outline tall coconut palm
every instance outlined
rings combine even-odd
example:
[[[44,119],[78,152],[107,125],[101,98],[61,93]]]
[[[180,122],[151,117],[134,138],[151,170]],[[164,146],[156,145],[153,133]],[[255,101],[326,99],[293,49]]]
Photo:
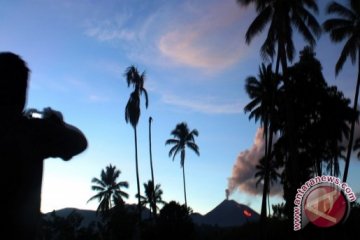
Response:
[[[271,154],[271,148],[273,140],[273,135],[275,131],[274,124],[275,126],[275,120],[274,120],[276,104],[275,101],[277,92],[278,93],[280,84],[279,77],[275,77],[270,64],[266,67],[263,63],[259,68],[259,72],[258,79],[253,76],[247,78],[245,88],[251,100],[244,108],[245,112],[250,112],[249,119],[255,118],[257,122],[260,118],[260,123],[264,130],[265,146],[265,159],[267,159],[268,154]],[[266,207],[266,195],[268,194],[269,184],[269,176],[270,178],[268,167],[269,160],[264,162],[264,186],[263,190],[262,211],[262,216],[265,217],[267,212]]]
[[[182,168],[183,172],[184,197],[185,199],[185,206],[187,206],[186,190],[185,169],[185,151],[186,147],[187,147],[193,151],[199,156],[200,155],[198,146],[195,142],[195,137],[198,137],[198,133],[199,134],[197,129],[190,131],[187,124],[183,122],[176,125],[175,129],[171,131],[171,136],[172,134],[173,138],[166,140],[165,144],[168,145],[173,145],[169,152],[169,157],[173,156],[173,160],[174,160],[176,155],[180,152],[180,164]]]
[[[91,187],[91,189],[98,192],[98,193],[90,198],[88,202],[96,199],[100,202],[96,213],[101,213],[104,217],[110,209],[114,206],[124,203],[123,198],[128,198],[128,194],[120,189],[123,188],[128,188],[129,185],[127,181],[123,181],[119,182],[117,180],[121,173],[121,171],[111,164],[102,170],[100,175],[100,179],[95,177],[90,181],[94,184]]]
[[[327,13],[336,15],[337,17],[326,20],[323,24],[325,31],[330,33],[331,40],[336,43],[345,41],[345,44],[335,67],[335,74],[338,75],[342,68],[347,58],[350,58],[353,64],[358,60],[358,75],[355,90],[355,95],[353,105],[354,112],[357,112],[358,99],[359,95],[360,77],[360,3],[358,0],[348,0],[346,6],[336,2],[332,2],[327,8]],[[351,155],[353,148],[354,132],[356,119],[351,121],[350,133],[343,177],[343,181],[346,182],[347,178]]]
[[[295,49],[293,41],[293,28],[297,29],[304,38],[306,42],[312,46],[316,43],[316,37],[320,37],[321,28],[315,17],[311,12],[318,13],[318,7],[315,1],[311,0],[299,0],[295,1],[281,0],[236,0],[240,5],[247,6],[252,3],[255,5],[258,14],[249,27],[246,33],[246,41],[249,45],[254,37],[260,34],[268,24],[269,26],[268,32],[260,52],[262,57],[266,60],[273,59],[277,53],[275,71],[276,76],[278,76],[280,63],[282,68],[284,84],[286,90],[287,80],[287,61],[293,61]],[[289,105],[287,107],[287,122],[285,131],[289,137],[289,158],[295,158],[296,150],[293,141],[294,137],[292,131],[293,115]],[[291,182],[293,192],[296,193],[297,184],[299,183],[296,174],[288,174],[292,175]],[[296,169],[296,159],[289,159],[290,168],[294,173]],[[261,219],[266,218],[265,204],[262,204]],[[268,146],[268,152],[271,152],[271,146]],[[267,158],[271,154],[266,154]],[[287,99],[291,96],[286,96]]]
[[[140,97],[143,93],[145,97],[145,103],[146,109],[148,106],[148,95],[146,89],[144,88],[145,76],[145,72],[140,74],[138,70],[135,66],[131,66],[126,69],[125,74],[126,79],[128,86],[133,85],[134,91],[130,95],[130,97],[125,108],[125,119],[126,123],[130,122],[134,130],[135,150],[135,158],[136,174],[138,198],[138,202],[139,222],[141,219],[141,213],[140,192],[140,185],[138,165],[137,142],[137,126],[139,119],[141,111],[140,110]]]

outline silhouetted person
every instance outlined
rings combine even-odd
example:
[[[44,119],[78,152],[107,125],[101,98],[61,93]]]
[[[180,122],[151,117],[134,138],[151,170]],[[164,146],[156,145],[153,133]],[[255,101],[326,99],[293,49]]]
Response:
[[[1,225],[6,228],[0,232],[0,238],[5,239],[3,235],[8,235],[7,239],[23,239],[30,240],[35,239],[39,229],[39,225],[41,218],[40,208],[41,200],[41,192],[43,169],[43,160],[50,157],[59,157],[65,160],[69,160],[75,155],[79,154],[87,148],[87,141],[82,132],[73,126],[67,124],[63,121],[61,113],[48,108],[44,109],[43,118],[33,118],[24,114],[24,109],[26,102],[29,70],[24,62],[18,55],[8,52],[2,52],[0,55],[0,142],[1,180],[1,213],[6,212],[0,216],[6,223]]]

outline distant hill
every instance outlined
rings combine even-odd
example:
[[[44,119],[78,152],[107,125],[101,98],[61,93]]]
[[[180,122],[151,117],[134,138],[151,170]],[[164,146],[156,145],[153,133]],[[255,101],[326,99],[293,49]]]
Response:
[[[91,210],[87,210],[74,208],[65,208],[61,209],[52,211],[55,212],[56,216],[58,216],[64,218],[65,218],[70,215],[74,211],[79,214],[83,217],[82,226],[87,226],[92,222],[94,222],[101,221],[101,217],[96,215],[96,211]],[[53,213],[51,212],[49,212],[44,214],[46,215],[44,216],[48,217]]]
[[[101,222],[101,216],[98,216],[94,210],[88,210],[73,208],[62,208],[64,209],[54,210],[56,215],[64,218],[66,217],[74,211],[79,214],[83,217],[82,226],[88,226],[90,223],[95,222]],[[146,219],[150,217],[150,210],[146,208],[145,207],[142,211],[142,219]],[[129,211],[135,211],[138,205],[134,204],[127,204],[126,207]],[[53,212],[49,212],[44,214],[47,216],[51,216],[49,215]]]
[[[212,210],[206,214],[202,215],[198,213],[193,213],[191,217],[194,223],[200,225],[211,225],[221,227],[227,227],[240,226],[248,222],[253,222],[258,221],[260,217],[258,213],[249,207],[243,204],[238,203],[233,200],[224,200]],[[63,209],[55,210],[55,215],[62,217],[67,217],[71,212],[75,211],[83,217],[82,226],[88,226],[92,222],[101,221],[101,217],[96,215],[96,211],[73,208],[65,208]],[[150,214],[149,209],[144,209],[142,213],[143,220],[149,218]],[[131,204],[126,207],[131,211],[136,211],[136,204]],[[51,212],[44,214],[48,216],[52,213]]]
[[[201,225],[201,224],[217,226],[222,227],[227,227],[240,226],[248,222],[252,222],[259,221],[260,215],[249,207],[243,204],[240,204],[233,200],[225,200],[222,202],[212,210],[203,216],[197,213],[192,215],[193,222]]]

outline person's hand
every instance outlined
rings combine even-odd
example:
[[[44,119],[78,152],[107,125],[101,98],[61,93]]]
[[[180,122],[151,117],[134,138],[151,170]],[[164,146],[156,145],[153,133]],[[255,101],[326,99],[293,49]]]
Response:
[[[54,110],[49,107],[43,109],[43,119],[50,119],[56,121],[63,122],[63,116],[61,112],[59,111]]]
[[[39,113],[39,111],[34,108],[29,108],[31,109],[26,109],[23,113],[24,116],[30,119],[31,118],[33,118],[33,114],[35,113]]]

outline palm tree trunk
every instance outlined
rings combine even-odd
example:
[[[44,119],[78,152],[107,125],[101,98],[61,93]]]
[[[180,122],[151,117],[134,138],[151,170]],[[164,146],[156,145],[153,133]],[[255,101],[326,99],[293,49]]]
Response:
[[[261,220],[264,221],[267,215],[267,209],[266,202],[269,186],[269,169],[271,158],[272,145],[273,137],[273,129],[271,119],[273,112],[273,107],[271,107],[270,112],[266,120],[266,126],[263,127],[266,128],[266,133],[265,154],[265,173],[264,180],[263,193],[261,209]],[[277,78],[279,73],[280,57],[280,55],[278,55],[276,63],[275,72],[275,78]],[[275,104],[274,97],[275,97],[273,94],[272,99],[272,104]],[[274,80],[277,81],[277,79]]]
[[[154,217],[156,217],[156,206],[155,191],[155,187],[154,176],[153,170],[152,153],[151,136],[151,127],[152,117],[149,117],[149,151],[150,159],[151,175],[153,184],[152,188],[153,187],[152,191],[153,195],[152,197],[153,205],[155,205],[155,206],[150,206],[150,208],[153,208],[152,211]]]
[[[319,159],[314,160],[316,161],[316,164],[317,176],[322,176],[322,168],[321,159],[317,158]]]
[[[355,127],[355,125],[357,117],[353,119],[351,123],[350,136],[349,140],[347,153],[345,165],[343,180],[343,182],[346,182],[347,181],[348,171],[349,168],[351,155],[353,146],[353,142]],[[357,113],[357,107],[359,94],[360,80],[360,48],[358,51],[358,74],[356,87],[355,91],[355,95],[353,109],[354,112]]]
[[[264,127],[264,132],[263,132],[265,140],[265,159],[267,159],[268,145],[268,128],[269,124],[268,117],[266,114],[265,118],[264,123],[263,129]]]
[[[270,211],[271,213],[270,208],[271,210],[270,205],[270,183],[269,185],[268,194],[267,195],[268,209],[268,217],[271,217]]]
[[[140,182],[139,177],[138,162],[137,145],[137,131],[136,127],[134,127],[134,131],[135,145],[135,154],[136,172],[137,185],[138,199],[138,216],[139,224],[141,221],[141,208],[140,191]]]
[[[270,173],[269,175],[270,169],[269,171],[270,166],[271,156],[272,147],[273,135],[273,125],[270,121],[269,136],[269,142],[267,148],[266,158],[265,165],[265,173],[264,180],[263,193],[261,211],[261,217],[262,221],[264,221],[267,215],[267,207],[266,203],[267,195],[269,191],[270,187],[269,186],[269,179]],[[271,113],[269,114],[272,114],[272,110]]]
[[[183,179],[184,191],[185,205],[187,208],[187,202],[186,191],[186,187],[185,172],[185,161],[182,167],[183,173]]]
[[[296,146],[295,126],[294,121],[295,121],[294,110],[291,105],[291,95],[289,92],[290,84],[288,76],[287,62],[287,58],[285,46],[282,42],[280,50],[281,58],[281,63],[283,74],[283,78],[285,90],[285,101],[286,117],[285,130],[287,146],[287,153],[285,159],[286,163],[285,164],[286,180],[288,184],[285,183],[286,189],[284,189],[284,195],[286,199],[286,205],[285,209],[287,215],[292,222],[293,218],[293,209],[294,205],[293,203],[298,188],[300,184],[299,164],[298,161]]]

